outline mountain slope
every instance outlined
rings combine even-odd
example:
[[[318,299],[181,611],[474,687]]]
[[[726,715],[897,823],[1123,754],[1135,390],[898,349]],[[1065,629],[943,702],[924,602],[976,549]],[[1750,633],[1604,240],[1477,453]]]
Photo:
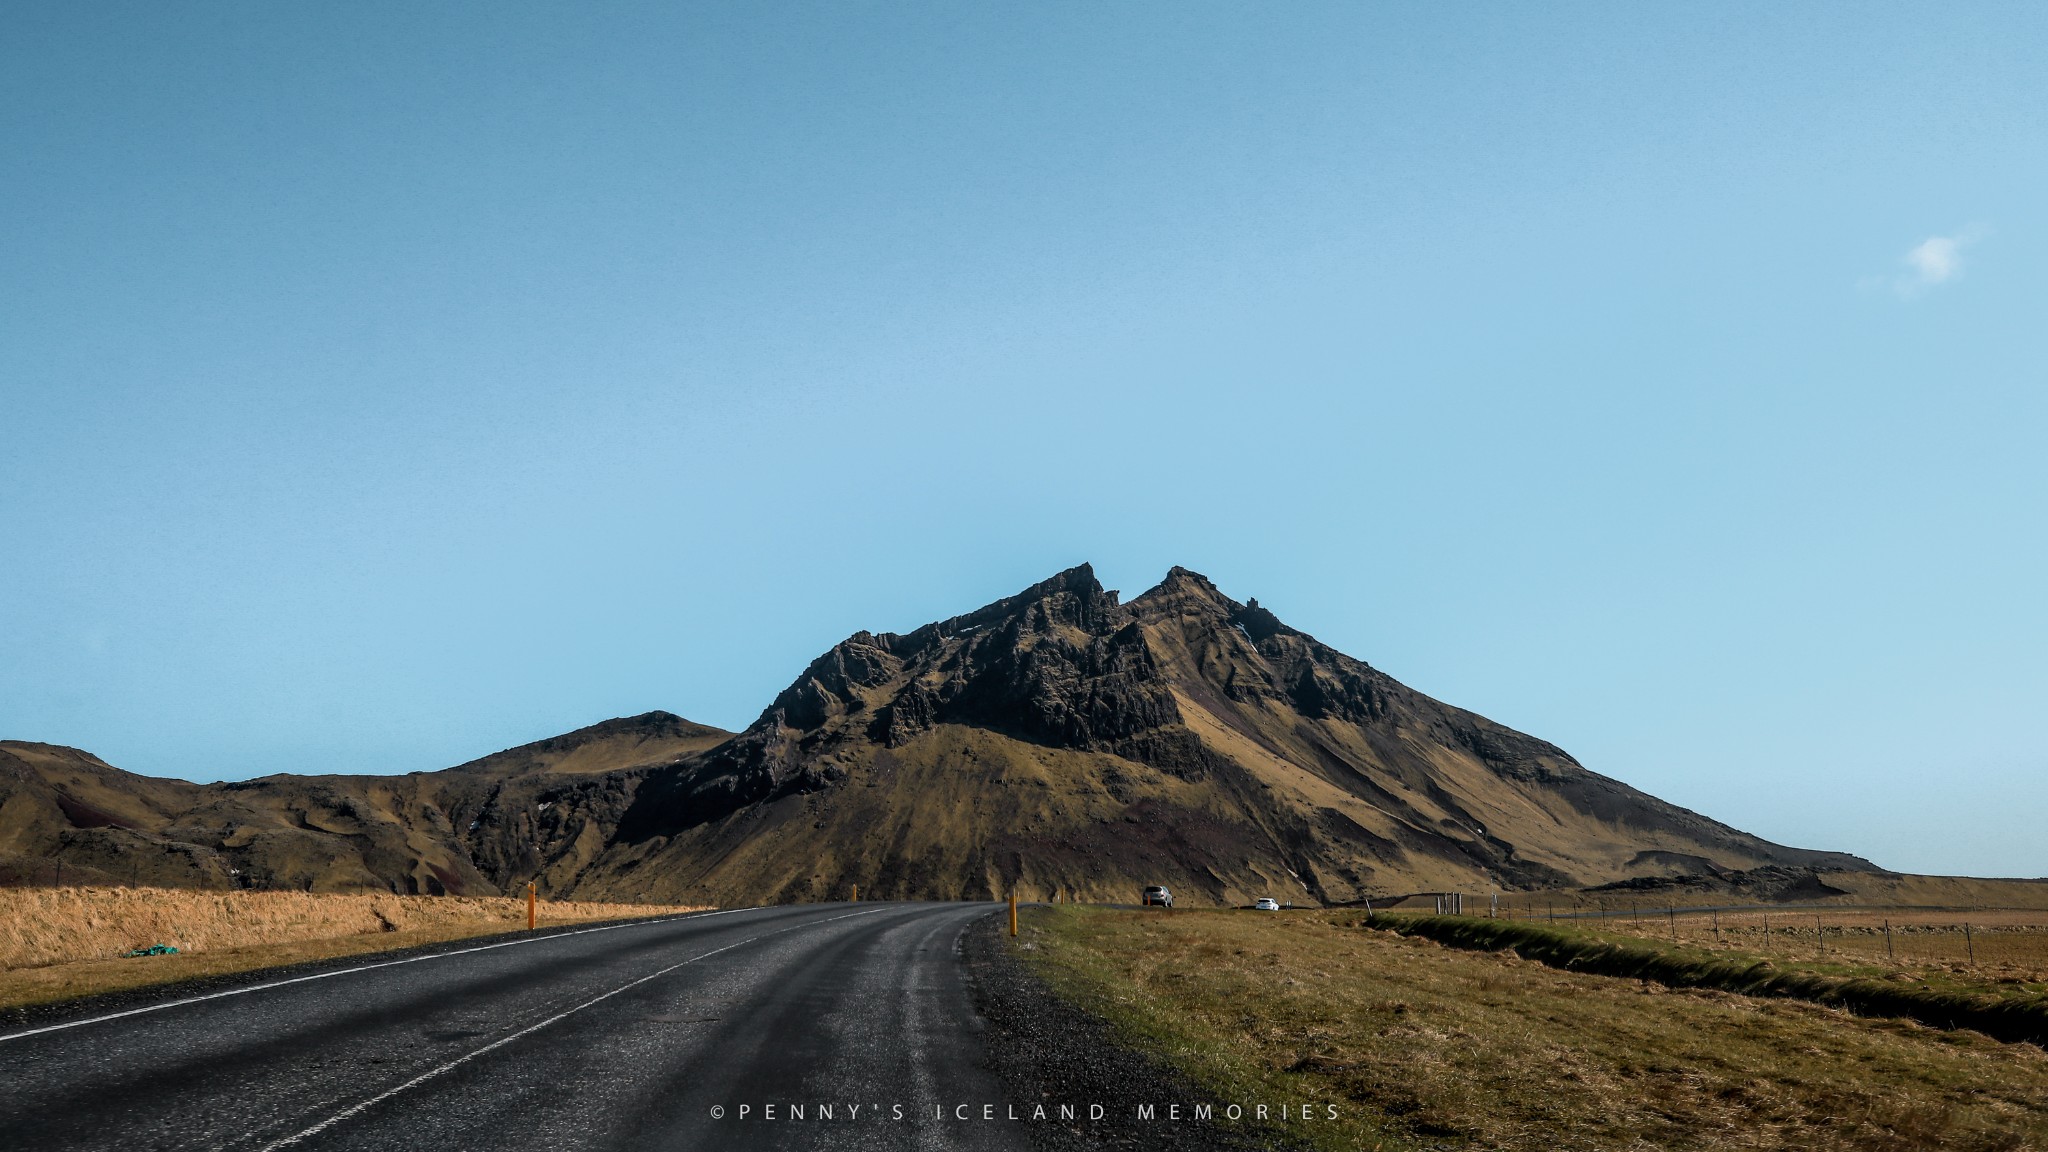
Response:
[[[777,901],[843,895],[854,885],[874,895],[989,896],[1016,884],[1035,894],[1127,900],[1141,883],[1162,882],[1207,901],[1241,902],[1260,894],[1336,902],[1392,891],[1541,887],[1764,865],[1869,868],[1854,857],[1780,847],[1587,771],[1558,748],[1431,699],[1285,625],[1255,602],[1240,605],[1185,569],[1125,606],[1083,565],[990,606],[901,635],[857,633],[819,658],[744,733],[716,750],[647,774],[607,850],[570,881],[579,893]]]
[[[208,787],[129,775],[77,750],[0,742],[0,878],[40,876],[55,857],[76,877],[193,885],[488,893],[538,880],[547,892],[586,897],[756,903],[845,896],[984,898],[1017,888],[1030,895],[1127,901],[1143,883],[1167,883],[1191,901],[1243,903],[1260,894],[1328,903],[1411,891],[1542,888],[1775,867],[1870,870],[1859,858],[1774,845],[1586,770],[1560,749],[1414,691],[1181,568],[1126,605],[1083,565],[981,609],[902,634],[858,632],[820,656],[737,736],[661,712],[614,720],[436,772],[394,777],[281,775]]]
[[[588,794],[582,806],[601,809],[605,794],[624,796],[634,767],[669,762],[718,744],[732,735],[661,711],[614,720],[509,750],[446,771],[399,776],[278,774],[240,782],[200,785],[127,773],[75,748],[0,740],[0,882],[49,882],[61,860],[65,877],[81,882],[144,883],[180,887],[277,887],[324,891],[384,890],[408,893],[492,893],[524,880],[540,867],[531,846],[550,837],[595,847],[609,830],[551,815],[546,796],[559,789]]]

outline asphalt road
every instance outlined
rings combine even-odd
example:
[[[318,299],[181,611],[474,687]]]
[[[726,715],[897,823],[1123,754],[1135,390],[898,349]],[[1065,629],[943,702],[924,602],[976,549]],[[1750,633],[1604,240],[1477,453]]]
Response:
[[[1017,1149],[1028,1142],[989,1066],[957,950],[963,929],[994,910],[987,904],[795,905],[715,913],[500,943],[329,973],[0,1034],[0,1148],[8,1149],[567,1149]]]

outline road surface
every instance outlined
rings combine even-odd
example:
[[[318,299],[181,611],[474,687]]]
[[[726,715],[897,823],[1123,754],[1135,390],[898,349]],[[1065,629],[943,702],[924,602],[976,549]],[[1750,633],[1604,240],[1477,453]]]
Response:
[[[737,910],[485,944],[397,962],[370,959],[347,969],[0,1034],[0,1146],[11,1152],[45,1149],[549,1149],[1018,1149],[1028,1142],[987,1062],[956,948],[966,926],[993,911],[989,904],[840,904]]]

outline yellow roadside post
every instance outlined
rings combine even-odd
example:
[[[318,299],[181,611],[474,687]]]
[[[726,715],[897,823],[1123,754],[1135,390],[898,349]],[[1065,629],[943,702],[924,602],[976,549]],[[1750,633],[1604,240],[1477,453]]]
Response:
[[[856,883],[851,886],[851,893],[850,902],[858,902],[859,898],[859,888]]]
[[[529,930],[534,930],[537,926],[537,891],[535,882],[530,881],[528,886],[527,917]]]
[[[1018,936],[1017,905],[1017,897],[1014,887],[1009,897],[1009,934],[1013,937]]]

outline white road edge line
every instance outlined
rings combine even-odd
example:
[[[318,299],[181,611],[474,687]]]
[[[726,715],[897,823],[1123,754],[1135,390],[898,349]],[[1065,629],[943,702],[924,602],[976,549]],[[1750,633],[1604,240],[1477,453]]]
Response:
[[[703,919],[725,914],[754,910],[756,908],[739,908],[687,914],[562,932],[402,959],[368,964],[217,992],[1,1035],[0,1043],[46,1033],[64,1030],[216,999],[272,989],[303,982],[353,974],[383,968],[440,959],[518,945],[540,943],[585,934],[623,928],[648,926],[692,919]]]
[[[852,917],[867,915],[886,910],[881,907],[805,923],[754,936],[693,957],[629,982],[436,1067],[407,1081],[349,1107],[301,1131],[264,1146],[259,1152],[270,1152],[296,1144],[372,1107],[452,1070],[480,1056],[520,1038],[545,1028],[565,1018],[632,988],[670,973],[682,967],[767,937]]]

